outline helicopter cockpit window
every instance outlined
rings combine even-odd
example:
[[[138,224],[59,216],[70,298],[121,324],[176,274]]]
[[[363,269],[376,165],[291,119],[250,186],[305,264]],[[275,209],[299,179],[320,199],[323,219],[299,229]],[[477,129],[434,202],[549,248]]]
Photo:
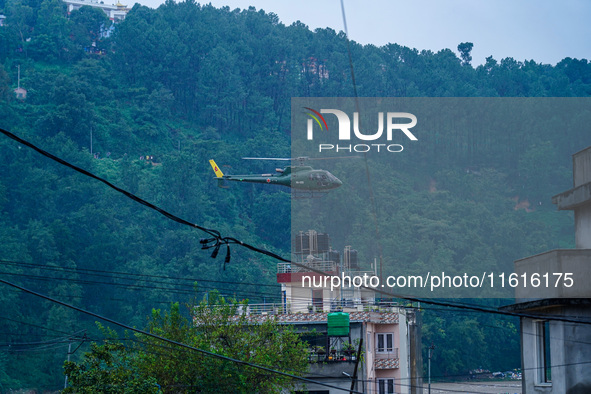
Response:
[[[330,179],[330,175],[326,173],[319,172],[315,172],[310,174],[309,179],[317,183],[318,185],[325,186],[329,185],[332,180]]]

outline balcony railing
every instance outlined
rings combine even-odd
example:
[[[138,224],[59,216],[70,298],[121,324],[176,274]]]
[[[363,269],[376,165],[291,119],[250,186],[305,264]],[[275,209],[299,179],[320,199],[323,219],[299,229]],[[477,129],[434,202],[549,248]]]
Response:
[[[397,348],[393,348],[389,351],[385,350],[381,351],[378,349],[376,349],[375,358],[378,359],[390,359],[399,358],[399,349]]]
[[[352,362],[356,362],[357,352],[353,350],[345,350],[340,348],[338,349],[331,349],[328,353],[324,351],[319,352],[312,349],[310,349],[308,358],[308,362],[313,363],[331,363]]]
[[[312,300],[304,300],[281,303],[250,304],[246,307],[240,306],[237,311],[238,314],[261,314],[263,315],[295,313],[295,312],[322,313],[343,311],[346,312],[397,312],[399,303],[393,302],[387,302],[371,300],[362,300],[356,299],[354,300],[324,300],[322,305],[313,305]]]
[[[289,263],[277,263],[277,273],[279,274],[288,273],[313,272],[313,270],[330,273],[331,272],[337,272],[337,263],[330,261],[314,261],[310,262],[301,263],[306,267],[299,266]]]

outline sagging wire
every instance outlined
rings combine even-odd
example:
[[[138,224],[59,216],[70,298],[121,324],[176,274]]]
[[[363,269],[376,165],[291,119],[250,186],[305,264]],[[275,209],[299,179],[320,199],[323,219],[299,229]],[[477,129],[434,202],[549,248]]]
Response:
[[[217,239],[222,239],[220,232],[216,230],[203,227],[183,219],[131,193],[92,173],[66,161],[40,148],[28,141],[23,139],[8,131],[0,128],[0,133],[36,151],[42,155],[65,166],[74,170],[75,171],[99,181],[116,191],[137,202],[145,206],[158,212],[164,216],[178,223],[186,225],[200,230]]]
[[[138,329],[134,327],[107,317],[64,302],[54,298],[23,287],[14,283],[0,279],[0,283],[4,284],[17,289],[23,292],[79,312],[99,319],[122,328],[175,346],[200,353],[207,356],[235,363],[236,364],[250,367],[271,373],[280,375],[305,382],[319,385],[343,391],[348,391],[352,393],[362,394],[361,392],[355,391],[351,391],[332,385],[281,371],[268,367],[252,363],[195,347],[143,330]]]
[[[219,231],[194,224],[172,214],[146,201],[127,191],[116,186],[104,179],[64,160],[5,130],[0,128],[1,133],[14,140],[63,165],[103,183],[133,200],[151,209],[155,210],[171,220],[200,230],[209,234],[212,238],[205,239],[202,243],[202,249],[214,248],[211,258],[216,258],[222,244],[227,244],[227,252],[223,267],[230,262],[230,244],[237,244],[254,252],[265,255],[279,261],[291,264],[325,276],[329,276],[326,272],[285,258],[275,253],[251,245],[232,237],[222,237]],[[466,305],[417,297],[389,292],[382,289],[362,286],[375,292],[390,297],[404,299],[408,301],[478,311],[491,314],[560,321],[591,325],[591,321],[578,319],[570,319],[559,316],[531,314],[527,313],[492,310],[482,306]]]

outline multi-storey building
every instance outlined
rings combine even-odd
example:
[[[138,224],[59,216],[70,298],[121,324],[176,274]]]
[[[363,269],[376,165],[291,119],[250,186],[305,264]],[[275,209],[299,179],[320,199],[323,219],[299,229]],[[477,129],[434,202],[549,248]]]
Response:
[[[575,249],[562,249],[554,250],[518,260],[514,263],[516,279],[527,280],[515,289],[516,304],[504,307],[505,310],[521,313],[528,316],[521,317],[521,344],[523,377],[522,384],[524,393],[559,393],[574,394],[591,392],[591,288],[588,283],[591,278],[591,146],[573,155],[573,172],[574,184],[572,189],[553,197],[552,202],[556,204],[559,210],[573,210],[575,219]]]
[[[256,321],[272,317],[277,319],[280,323],[292,325],[309,344],[309,360],[311,364],[308,378],[350,390],[353,384],[356,390],[366,393],[403,393],[420,392],[410,388],[422,386],[420,378],[422,368],[419,328],[416,323],[416,309],[403,307],[395,302],[376,298],[374,292],[348,283],[337,286],[328,279],[332,276],[359,277],[375,275],[375,271],[364,271],[359,268],[356,251],[347,246],[342,255],[330,248],[328,235],[309,231],[295,236],[293,263],[278,263],[277,280],[281,285],[282,299],[281,304],[250,305],[247,311]],[[300,392],[319,393],[340,392],[320,385],[308,384]],[[348,318],[347,330],[342,331],[332,329],[334,319]],[[361,347],[363,353],[357,354]]]

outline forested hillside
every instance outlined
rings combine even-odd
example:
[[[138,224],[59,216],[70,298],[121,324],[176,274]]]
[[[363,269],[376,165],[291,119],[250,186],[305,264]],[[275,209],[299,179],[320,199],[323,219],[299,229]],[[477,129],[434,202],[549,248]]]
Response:
[[[218,189],[207,160],[214,158],[235,174],[267,170],[262,164],[240,161],[243,156],[290,157],[290,97],[354,96],[345,34],[328,29],[310,30],[300,22],[287,27],[265,11],[218,9],[188,1],[176,3],[170,0],[156,10],[135,4],[124,21],[113,25],[100,10],[84,7],[68,14],[61,0],[0,0],[0,14],[7,16],[0,30],[0,126],[184,219],[288,257],[290,244],[290,195],[287,190],[259,185],[238,184],[229,189]],[[230,263],[223,269],[224,249],[215,260],[198,243],[206,234],[174,222],[91,179],[62,166],[5,137],[0,137],[0,256],[3,279],[142,328],[151,309],[183,301],[212,289],[254,302],[278,302],[281,290],[275,282],[275,260],[234,246]],[[401,159],[376,188],[376,195],[387,199],[395,189],[402,208],[383,216],[382,229],[398,247],[397,264],[422,262],[425,266],[439,259],[509,261],[552,248],[574,246],[570,214],[556,211],[549,197],[569,188],[571,176],[570,154],[591,144],[591,134],[562,130],[550,133],[507,130],[507,135],[447,135],[443,146],[425,146],[420,164]],[[352,43],[351,48],[358,95],[370,97],[588,97],[591,92],[591,63],[569,57],[554,66],[512,59],[487,59],[486,64],[475,67],[469,61],[470,44],[433,53],[390,44],[382,47]],[[71,335],[86,330],[89,338],[101,337],[90,318],[0,285],[0,390],[12,388],[59,389],[63,383],[62,368]],[[439,343],[448,350],[434,353],[434,375],[454,375],[472,368],[518,368],[518,321],[426,308],[423,341]],[[28,98],[16,100],[17,66]],[[373,168],[376,174],[387,172],[388,168]],[[368,263],[376,256],[363,256]]]

